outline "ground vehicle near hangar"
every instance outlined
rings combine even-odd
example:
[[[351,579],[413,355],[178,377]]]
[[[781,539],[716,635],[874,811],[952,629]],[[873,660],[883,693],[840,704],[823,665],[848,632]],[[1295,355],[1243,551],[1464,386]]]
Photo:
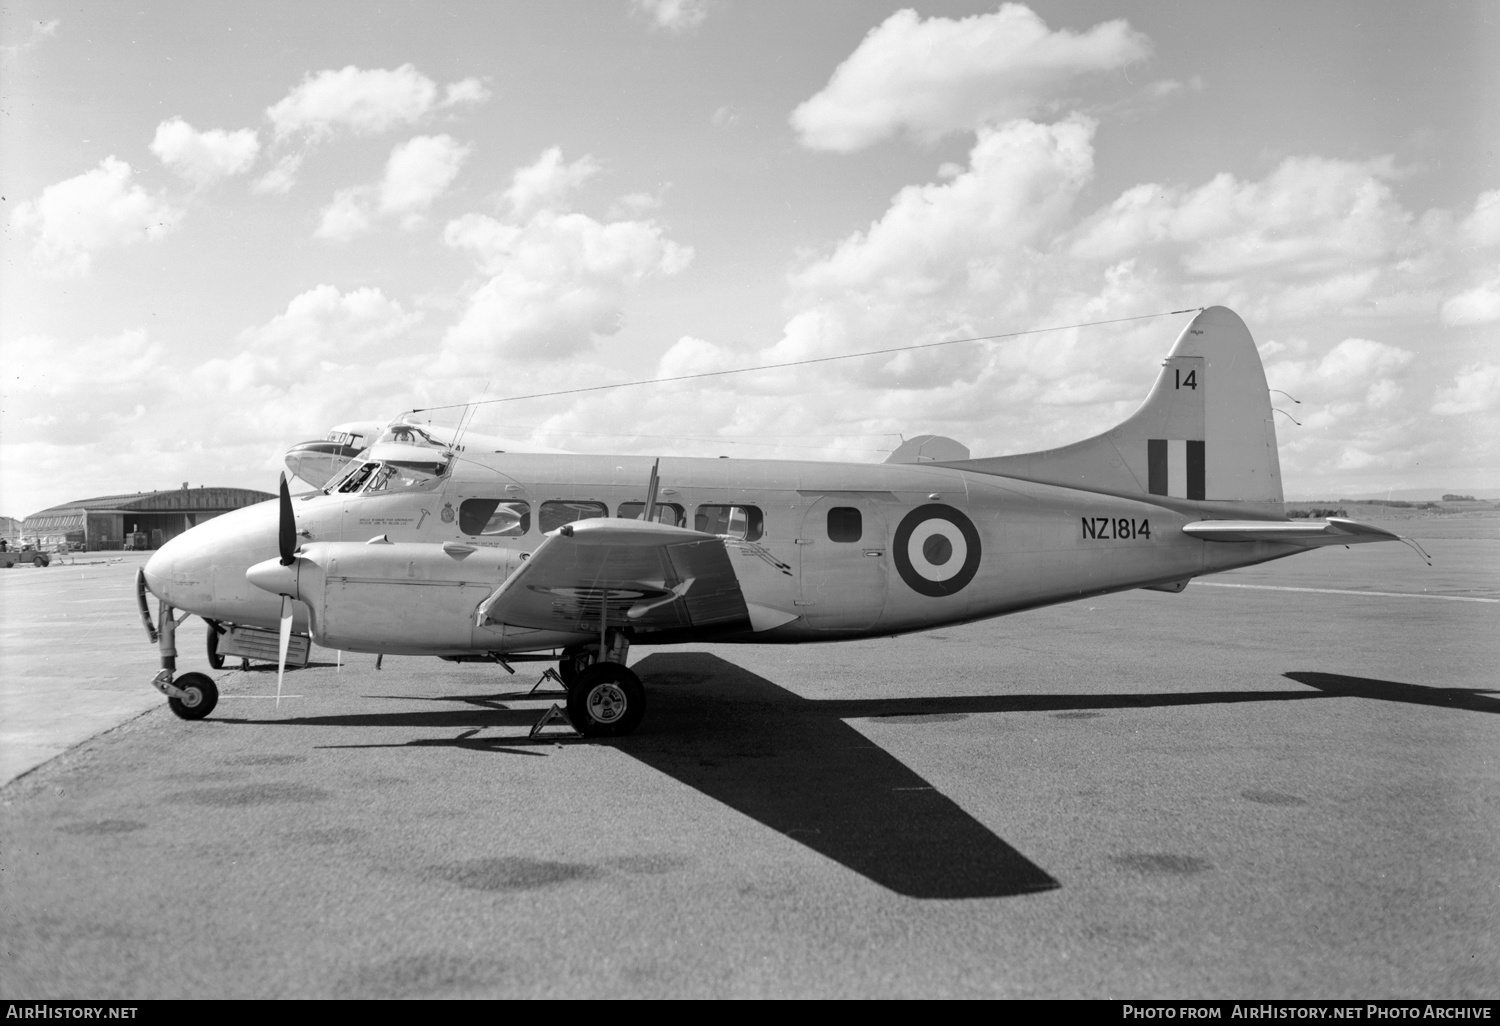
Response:
[[[10,568],[19,563],[29,563],[39,568],[48,566],[52,560],[50,554],[40,551],[33,545],[28,543],[20,549],[8,548],[0,554],[0,568]]]

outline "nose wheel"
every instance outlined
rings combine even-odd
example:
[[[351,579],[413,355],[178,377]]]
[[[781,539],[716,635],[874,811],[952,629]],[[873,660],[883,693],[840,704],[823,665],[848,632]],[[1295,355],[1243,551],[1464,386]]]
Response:
[[[174,714],[186,720],[204,719],[215,707],[219,697],[215,681],[205,674],[190,671],[175,678],[171,683],[180,694],[168,696],[168,704]]]
[[[645,712],[645,693],[639,678],[624,665],[616,663],[595,663],[580,671],[569,688],[567,703],[568,717],[579,732],[591,737],[616,737],[630,734],[639,724]]]

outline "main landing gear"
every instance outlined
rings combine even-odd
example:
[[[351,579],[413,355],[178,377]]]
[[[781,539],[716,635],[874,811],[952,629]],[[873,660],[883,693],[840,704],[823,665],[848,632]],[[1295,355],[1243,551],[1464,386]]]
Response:
[[[638,726],[645,712],[645,692],[639,677],[624,665],[630,642],[620,629],[609,629],[601,660],[601,646],[574,646],[564,651],[559,663],[558,674],[567,688],[567,714],[575,729],[588,737],[617,737],[629,734]]]

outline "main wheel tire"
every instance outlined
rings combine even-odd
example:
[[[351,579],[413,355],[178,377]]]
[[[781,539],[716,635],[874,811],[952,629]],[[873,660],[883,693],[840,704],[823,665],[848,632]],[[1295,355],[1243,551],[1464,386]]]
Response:
[[[645,693],[639,678],[625,666],[617,663],[595,663],[580,672],[574,685],[569,688],[567,708],[569,718],[579,733],[593,737],[614,737],[628,735],[638,726],[645,711]]]
[[[204,718],[214,709],[218,700],[218,691],[214,680],[206,674],[190,672],[174,678],[173,685],[187,693],[185,698],[168,697],[169,708],[179,717],[188,720],[196,720]]]
[[[567,688],[571,689],[578,680],[581,673],[596,662],[596,649],[590,645],[565,649],[558,663],[558,674]]]
[[[225,659],[218,649],[219,634],[213,627],[209,625],[206,642],[207,660],[211,668],[218,670],[223,668]]]

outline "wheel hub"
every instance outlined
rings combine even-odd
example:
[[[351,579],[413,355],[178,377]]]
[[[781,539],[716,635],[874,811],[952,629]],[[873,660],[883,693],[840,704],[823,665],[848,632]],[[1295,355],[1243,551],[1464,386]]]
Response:
[[[597,722],[605,724],[612,723],[620,719],[625,713],[627,706],[627,699],[623,690],[614,683],[604,683],[594,687],[589,693],[587,700],[587,708],[590,716]]]

